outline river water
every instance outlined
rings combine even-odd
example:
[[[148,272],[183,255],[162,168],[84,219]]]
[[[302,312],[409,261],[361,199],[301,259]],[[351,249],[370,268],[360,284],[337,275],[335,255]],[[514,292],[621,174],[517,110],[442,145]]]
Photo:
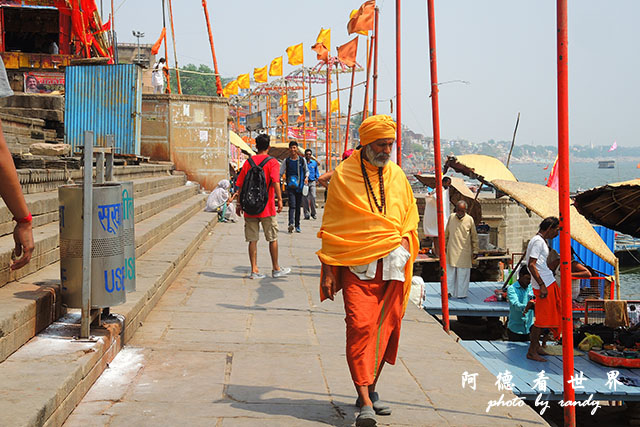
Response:
[[[616,167],[612,169],[598,169],[598,162],[594,160],[589,162],[573,162],[570,167],[570,173],[571,191],[582,191],[606,184],[640,178],[640,170],[638,161],[616,160]],[[518,180],[542,184],[547,184],[544,179],[548,177],[553,164],[511,164],[510,168]],[[640,270],[621,275],[621,298],[626,299],[640,299]],[[543,168],[548,165],[547,171]]]

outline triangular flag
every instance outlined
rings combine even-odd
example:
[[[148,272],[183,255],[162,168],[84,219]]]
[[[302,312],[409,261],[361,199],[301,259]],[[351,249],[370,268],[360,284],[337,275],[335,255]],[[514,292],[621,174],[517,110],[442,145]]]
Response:
[[[349,34],[356,32],[360,34],[364,31],[365,36],[366,32],[374,29],[375,4],[375,0],[368,0],[356,11],[351,13],[350,19],[347,25],[348,33]]]
[[[254,68],[254,74],[253,72],[255,82],[258,83],[266,83],[268,79],[267,74],[267,66],[265,66],[261,68]]]
[[[312,50],[314,50],[317,54],[317,59],[324,62],[328,62],[329,52],[325,46],[321,43],[317,43],[312,46]]]
[[[249,89],[250,87],[250,77],[249,72],[245,74],[240,75],[237,77],[238,87],[241,89]]]
[[[282,76],[283,74],[283,58],[282,56],[274,59],[272,61],[269,68],[269,76]]]
[[[325,48],[329,51],[331,50],[330,45],[331,33],[331,29],[327,29],[321,28],[320,32],[317,38],[316,42],[319,43],[323,44]]]
[[[611,152],[617,149],[618,148],[617,143],[615,140],[614,142],[610,148],[609,148],[608,152]]]
[[[331,101],[330,109],[330,113],[337,112],[340,110],[339,101],[340,100],[336,99]]]
[[[351,11],[349,18],[350,20],[355,17],[358,14],[359,10],[360,9],[355,9]],[[355,31],[356,34],[363,35],[368,35],[368,32],[366,31]],[[349,23],[348,24],[347,29],[349,28]],[[352,21],[348,21],[350,22]]]
[[[338,47],[338,59],[346,65],[353,68],[356,64],[356,59],[358,43],[358,37],[356,37],[348,43]]]
[[[559,187],[559,174],[557,168],[558,158],[557,156],[549,176],[547,182],[546,186],[558,191]]]
[[[312,98],[310,101],[305,103],[304,105],[306,109],[306,110],[310,112],[318,109],[317,105],[317,101],[316,98]]]
[[[165,37],[166,32],[166,28],[162,28],[162,30],[160,36],[157,40],[152,47],[151,52],[152,55],[156,55],[159,51],[161,45]]]
[[[303,65],[303,44],[301,43],[296,45],[291,46],[286,49],[286,52],[288,56],[288,63],[293,66],[298,65]]]
[[[223,96],[225,97],[229,97],[230,95],[234,95],[238,94],[238,82],[237,80],[233,80],[228,83],[227,84],[223,90]]]
[[[110,31],[111,29],[111,18],[105,23],[103,23],[102,27],[102,31]]]

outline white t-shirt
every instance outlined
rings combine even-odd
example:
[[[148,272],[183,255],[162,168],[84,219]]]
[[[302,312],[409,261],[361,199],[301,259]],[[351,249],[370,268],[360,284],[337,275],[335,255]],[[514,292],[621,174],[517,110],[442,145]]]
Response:
[[[536,266],[540,277],[546,286],[548,286],[555,282],[555,278],[553,273],[547,265],[547,260],[549,253],[549,248],[545,240],[540,235],[536,234],[529,242],[525,256],[525,265],[528,265],[529,259],[534,257],[536,260]],[[533,289],[540,289],[540,286],[532,275],[531,283]]]

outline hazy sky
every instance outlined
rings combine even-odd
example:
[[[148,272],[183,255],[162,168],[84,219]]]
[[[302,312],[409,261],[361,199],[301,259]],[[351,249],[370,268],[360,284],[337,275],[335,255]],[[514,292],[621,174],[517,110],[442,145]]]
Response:
[[[556,145],[556,43],[555,0],[435,0],[439,82],[461,80],[470,82],[445,84],[440,87],[441,133],[443,138],[459,138],[479,142],[491,139],[511,139],[517,113],[522,113],[516,142],[549,145]],[[639,54],[640,26],[636,23],[640,13],[640,0],[574,0],[569,2],[569,50],[570,140],[572,144],[610,145],[615,140],[620,146],[640,146],[640,121],[636,116],[640,113]],[[237,1],[208,0],[220,73],[227,77],[233,77],[269,63],[275,56],[286,55],[285,48],[303,41],[306,67],[318,64],[311,48],[321,27],[332,28],[331,50],[350,40],[345,28],[350,10],[359,7],[363,0],[253,0]],[[428,39],[425,1],[405,0],[402,4],[402,121],[416,132],[432,135],[429,89]],[[173,0],[178,62],[212,65],[201,0]],[[153,43],[162,29],[161,0],[116,0],[115,26],[121,42],[135,42],[131,29],[146,32],[145,43]],[[380,0],[380,54],[379,113],[389,113],[389,99],[395,96],[395,0]],[[357,111],[362,109],[363,92],[357,91],[354,96]],[[360,39],[359,63],[364,63],[364,38]],[[349,76],[340,78],[341,87],[347,86]],[[342,110],[346,111],[347,101],[341,99]],[[319,85],[313,89],[316,94],[323,90]],[[285,65],[285,75],[294,69]],[[363,72],[355,80],[364,80]],[[170,63],[173,67],[173,56],[170,52]]]

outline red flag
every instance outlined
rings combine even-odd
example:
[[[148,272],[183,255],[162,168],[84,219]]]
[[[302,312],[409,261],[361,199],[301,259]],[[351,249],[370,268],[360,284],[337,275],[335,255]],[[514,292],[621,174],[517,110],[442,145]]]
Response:
[[[110,31],[111,29],[111,20],[110,18],[107,22],[102,25],[102,30],[105,31]]]
[[[356,32],[373,30],[374,28],[375,0],[370,0],[362,4],[355,15],[350,19],[347,25],[348,33],[349,34]]]
[[[317,59],[326,62],[328,62],[329,51],[327,49],[322,43],[317,43],[312,46],[312,50],[314,50],[317,54]]]
[[[559,174],[557,168],[557,162],[558,158],[556,157],[553,167],[548,178],[546,186],[558,191],[559,187]]]
[[[343,45],[337,48],[339,60],[345,64],[350,67],[354,67],[356,64],[356,58],[358,43],[358,37],[355,37],[354,39]]]
[[[152,55],[156,55],[158,53],[165,36],[166,32],[166,28],[163,27],[160,36],[157,41],[156,41],[152,47],[151,52]]]

